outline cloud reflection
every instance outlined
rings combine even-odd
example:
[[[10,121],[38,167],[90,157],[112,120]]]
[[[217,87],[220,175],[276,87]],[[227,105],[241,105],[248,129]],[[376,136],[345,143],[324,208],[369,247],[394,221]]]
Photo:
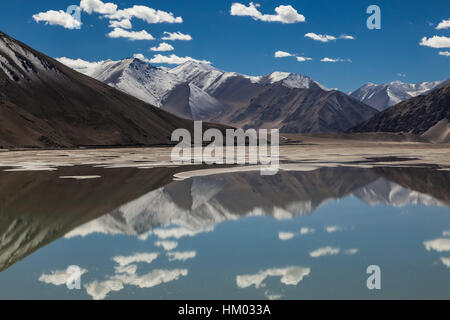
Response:
[[[324,256],[332,255],[336,255],[340,253],[340,250],[341,249],[328,246],[326,247],[320,248],[309,253],[311,257],[316,258],[318,258]]]
[[[141,262],[149,264],[155,260],[156,260],[159,254],[157,253],[136,253],[136,254],[129,256],[117,256],[112,259],[121,266],[125,266],[130,264],[132,263],[136,263]]]
[[[439,252],[445,252],[450,251],[450,238],[437,238],[439,239],[429,240],[431,241],[426,241],[423,243],[427,251],[431,251],[433,250]]]
[[[167,255],[169,257],[169,261],[184,261],[195,258],[197,254],[196,251],[187,251],[185,252],[168,252]]]
[[[70,272],[66,272],[69,270],[55,270],[57,271],[53,271],[49,274],[42,274],[39,278],[38,280],[45,283],[50,284],[54,284],[52,285],[58,286],[66,284],[72,275]],[[86,269],[82,269],[79,271],[81,271],[80,275],[84,275],[87,271]]]
[[[265,270],[253,275],[238,275],[236,278],[237,286],[240,288],[247,288],[253,286],[256,288],[265,287],[264,281],[269,277],[281,277],[280,282],[286,285],[298,285],[304,278],[310,274],[311,270],[310,268],[298,267],[294,266],[280,269],[269,269]]]
[[[170,251],[178,247],[178,242],[174,241],[159,241],[155,242],[155,244],[157,247],[161,247],[166,251]]]

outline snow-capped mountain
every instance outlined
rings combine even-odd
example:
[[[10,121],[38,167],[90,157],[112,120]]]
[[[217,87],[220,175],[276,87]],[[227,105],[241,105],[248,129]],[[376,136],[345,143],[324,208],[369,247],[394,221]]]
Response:
[[[219,115],[227,109],[224,105],[204,91],[193,84],[188,82],[163,68],[153,66],[137,58],[130,58],[118,61],[105,60],[88,67],[77,70],[109,85],[133,96],[143,101],[182,117],[195,120],[207,120],[213,116]]]
[[[169,70],[153,66],[136,58],[117,61],[109,60],[90,64],[77,70],[111,86],[171,113],[187,119],[202,120],[239,127],[266,128],[278,128],[283,133],[327,133],[344,132],[354,126],[369,119],[376,114],[376,110],[340,92],[327,89],[319,83],[306,76],[284,72],[275,72],[262,76],[251,76],[219,70],[208,64],[190,61]],[[66,57],[59,60],[64,63]]]
[[[217,69],[210,65],[192,61],[189,61],[170,70],[170,72],[187,81],[195,85],[213,95],[219,91],[230,82],[242,81],[247,82],[247,85],[264,85],[280,83],[289,88],[319,89],[327,90],[326,88],[317,82],[306,76],[285,72],[274,72],[270,74],[262,76],[250,76],[241,74],[234,72],[228,72]]]
[[[203,120],[241,127],[268,128],[280,128],[281,132],[298,133],[321,133],[342,132],[368,119],[376,114],[375,110],[337,91],[329,90],[309,77],[285,72],[275,72],[267,75],[254,77],[232,72],[221,71],[207,64],[190,61],[169,70],[155,67],[141,60],[135,58],[118,61],[102,61],[79,71],[111,86],[181,117],[196,120]]]
[[[326,91],[330,89],[328,89],[319,83],[313,80],[309,77],[303,75],[285,72],[274,72],[265,76],[257,77],[257,82],[262,85],[269,84],[280,83],[285,86],[289,88],[294,88],[301,89],[299,88],[308,89],[315,89],[319,88]]]
[[[327,89],[319,83],[306,76],[284,72],[275,72],[262,76],[251,76],[219,70],[207,64],[189,61],[170,70],[173,74],[205,91],[229,108],[229,109],[209,120],[214,122],[227,124],[233,126],[247,128],[278,128],[283,133],[327,133],[344,132],[355,125],[367,120],[377,113],[376,110],[340,92]]]
[[[429,82],[425,82],[414,84],[410,84],[397,81],[386,84],[381,84],[379,85],[371,83],[366,84],[350,94],[350,96],[380,111],[387,109],[389,107],[419,95],[427,94],[432,90],[450,82],[450,78],[446,80]]]
[[[109,85],[136,97],[146,102],[158,107],[162,107],[162,103],[167,94],[177,86],[185,82],[174,75],[162,69],[153,66],[143,61],[136,58],[130,58],[119,61],[113,61],[109,60],[100,62],[94,68],[85,70],[86,74]]]

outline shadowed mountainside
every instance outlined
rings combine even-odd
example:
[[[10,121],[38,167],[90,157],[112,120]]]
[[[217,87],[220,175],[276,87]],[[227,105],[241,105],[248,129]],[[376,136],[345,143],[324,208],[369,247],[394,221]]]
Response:
[[[369,120],[351,129],[350,132],[354,132],[358,133],[365,132],[400,132],[427,136],[428,130],[433,131],[431,136],[438,137],[439,142],[450,142],[448,122],[450,121],[450,84],[437,89],[426,95],[416,97],[400,103],[376,115]]]
[[[0,31],[0,145],[7,148],[20,147],[54,147],[146,145],[169,144],[172,131],[178,128],[185,128],[192,131],[193,125],[191,121],[181,119],[94,79],[79,73],[51,58],[6,35]]]

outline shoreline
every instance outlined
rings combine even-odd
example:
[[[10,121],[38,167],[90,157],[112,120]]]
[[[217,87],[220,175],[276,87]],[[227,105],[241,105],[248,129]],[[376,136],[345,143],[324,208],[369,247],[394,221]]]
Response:
[[[280,144],[280,165],[293,164],[300,166],[312,166],[316,167],[335,166],[377,166],[381,165],[396,166],[433,166],[442,170],[450,170],[450,144],[437,144],[417,142],[375,141],[339,139],[303,135],[301,142],[285,144]],[[141,169],[180,166],[171,162],[171,148],[167,146],[163,147],[153,147],[92,148],[45,150],[38,149],[28,150],[0,150],[0,171],[10,168],[28,171],[39,170],[55,170],[59,167],[68,166],[87,165],[95,167],[112,168],[128,168],[133,167]],[[239,167],[237,164],[231,167]]]

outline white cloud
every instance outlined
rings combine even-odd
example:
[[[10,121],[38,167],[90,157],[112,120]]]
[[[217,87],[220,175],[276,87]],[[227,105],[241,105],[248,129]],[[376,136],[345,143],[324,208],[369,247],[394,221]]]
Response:
[[[444,20],[437,25],[436,30],[446,29],[450,28],[450,19],[446,20]]]
[[[450,239],[440,238],[438,239],[431,240],[423,243],[427,251],[431,251],[434,250],[438,252],[443,252],[450,251]]]
[[[132,25],[129,19],[125,19],[121,20],[118,21],[116,20],[111,20],[109,26],[110,28],[114,28],[131,29],[132,27]]]
[[[72,273],[66,272],[69,270],[58,270],[54,271],[49,274],[42,274],[39,278],[38,280],[45,283],[50,284],[57,286],[66,284],[72,275]],[[79,271],[81,271],[80,275],[84,275],[87,271],[86,269],[82,269]]]
[[[310,61],[313,59],[309,57],[303,57],[299,56],[295,58],[298,60],[296,61],[301,62]]]
[[[350,40],[355,40],[355,37],[350,35],[343,34],[339,36],[339,39]]]
[[[305,235],[310,234],[315,232],[315,229],[304,227],[303,226],[300,230],[300,235]]]
[[[99,0],[81,0],[80,5],[80,6],[83,10],[89,14],[91,14],[94,12],[102,14],[111,14],[115,13],[118,7],[116,4],[112,3],[105,3]]]
[[[434,36],[430,38],[424,37],[421,40],[420,45],[435,48],[450,48],[450,37],[442,36]]]
[[[329,255],[336,255],[340,253],[340,249],[339,248],[335,248],[328,246],[326,247],[320,248],[309,253],[311,257],[316,258]]]
[[[350,35],[343,34],[338,37],[330,35],[324,34],[318,34],[310,32],[310,33],[305,34],[305,37],[307,37],[312,39],[316,41],[325,42],[334,41],[338,39],[349,40],[355,40],[355,37]]]
[[[172,32],[174,33],[168,32],[164,32],[164,36],[161,38],[162,40],[171,41],[179,40],[184,41],[191,41],[192,39],[192,37],[188,34],[184,34],[180,32]]]
[[[278,50],[280,51],[276,51],[274,55],[275,58],[280,58],[289,57],[293,56],[293,54],[286,52],[282,51]]]
[[[445,230],[447,231],[443,231],[442,235],[445,236],[450,236],[450,230]],[[448,52],[449,54],[450,56],[450,52]]]
[[[450,52],[448,51],[440,51],[439,54],[440,55],[449,57],[447,56],[450,56]],[[450,231],[449,234],[450,236]]]
[[[161,23],[183,23],[183,17],[175,17],[173,13],[160,10],[156,10],[152,8],[146,6],[138,5],[134,5],[133,7],[121,10],[118,10],[111,14],[106,16],[110,19],[128,19],[137,18],[142,20],[150,24]]]
[[[182,64],[188,61],[194,61],[199,63],[210,64],[212,63],[210,61],[202,60],[198,60],[187,56],[185,57],[179,57],[174,54],[173,54],[169,56],[164,56],[160,54],[156,54],[150,61],[150,63],[161,64],[175,64],[177,65]]]
[[[325,227],[326,232],[331,233],[338,232],[336,231],[341,231],[343,230],[342,227],[338,226],[329,226]]]
[[[281,269],[269,269],[258,273],[253,275],[238,275],[236,278],[237,286],[240,288],[247,288],[253,286],[258,289],[265,286],[264,281],[269,277],[281,277],[280,282],[286,285],[298,285],[304,278],[310,274],[310,268],[296,267],[289,267]]]
[[[130,40],[154,40],[154,37],[146,31],[144,30],[138,32],[134,31],[127,31],[120,28],[114,28],[114,30],[109,33],[108,32],[108,37],[113,38],[126,38]]]
[[[66,12],[62,11],[49,10],[49,11],[36,14],[32,16],[35,21],[39,23],[40,22],[44,22],[50,25],[58,25],[63,27],[67,29],[81,29],[82,23]]]
[[[100,0],[81,0],[80,7],[83,11],[89,14],[96,13],[110,20],[110,28],[132,29],[131,19],[135,18],[140,19],[150,24],[159,23],[183,23],[182,17],[175,17],[172,13],[154,9],[146,6],[136,5],[130,8],[119,10],[117,5],[110,2],[106,3]],[[80,29],[83,24],[68,13],[61,10],[60,11],[50,10],[50,11],[39,13],[32,16],[37,23],[43,21],[47,24],[64,26],[62,27],[69,29]],[[144,34],[145,30],[136,34],[123,37],[129,37],[135,40],[144,40],[139,38],[139,34],[143,35],[145,40],[152,40],[153,38],[149,39],[148,35]],[[120,37],[121,32],[116,30],[112,32],[112,37],[116,38]]]
[[[159,247],[161,247],[166,251],[170,251],[174,249],[178,246],[178,242],[174,241],[157,241],[159,242],[155,242],[155,245]]]
[[[145,62],[150,63],[150,60],[144,56],[145,55],[138,53],[140,54],[134,54],[133,57],[140,60]]]
[[[335,41],[336,39],[336,37],[329,35],[324,34],[326,35],[311,33],[311,32],[304,35],[304,36],[312,39],[316,41],[324,42]]]
[[[395,74],[399,77],[405,78],[406,76],[406,74],[400,73]]]
[[[137,263],[141,262],[149,264],[154,261],[158,257],[158,253],[136,253],[136,254],[129,256],[117,256],[113,258],[114,261],[121,266],[125,266],[133,263]]]
[[[174,49],[175,48],[171,45],[167,43],[163,42],[164,43],[160,43],[157,47],[153,47],[149,49],[152,51],[161,52],[173,51]]]
[[[297,57],[296,58],[298,62],[310,61],[313,59],[308,57],[297,56],[288,52],[282,51],[278,50],[280,51],[276,51],[274,55],[275,58],[295,57]]]
[[[195,251],[188,251],[186,252],[168,252],[167,255],[169,257],[169,261],[184,261],[195,258],[197,254]]]
[[[73,69],[79,72],[87,74],[91,70],[104,62],[103,61],[95,62],[91,62],[80,59],[73,59],[65,57],[59,57],[61,58],[56,58],[56,60]],[[66,237],[70,237],[70,235],[66,235]]]
[[[351,60],[349,59],[345,59],[335,58],[337,59],[331,58],[326,57],[322,59],[319,61],[324,62],[333,62],[331,63],[340,62],[351,62]]]
[[[278,237],[280,240],[284,241],[289,240],[293,238],[294,238],[295,234],[290,232],[279,232]]]
[[[302,22],[305,22],[306,18],[290,5],[282,5],[275,8],[275,14],[270,15],[268,14],[262,14],[259,10],[260,5],[250,2],[248,6],[240,3],[233,3],[230,12],[232,16],[247,16],[251,17],[255,20],[258,20],[268,22],[279,22],[287,24]]]

